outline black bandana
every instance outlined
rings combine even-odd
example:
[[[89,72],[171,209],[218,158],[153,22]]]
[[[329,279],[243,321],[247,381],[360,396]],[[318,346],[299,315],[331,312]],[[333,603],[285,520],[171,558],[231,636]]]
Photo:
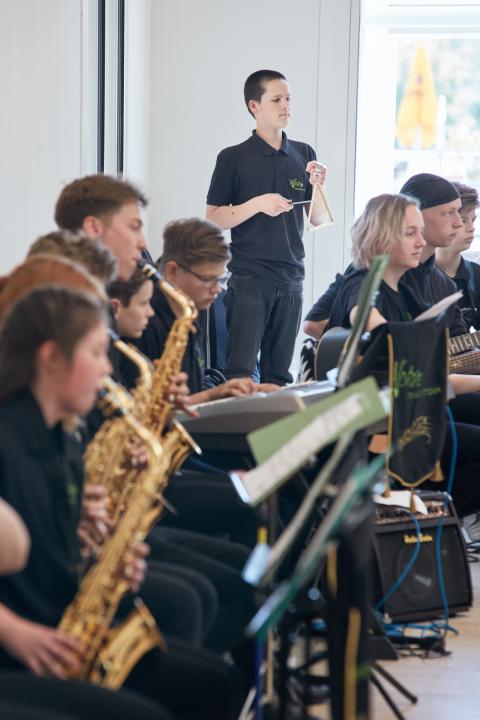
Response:
[[[420,209],[422,210],[444,204],[459,199],[460,195],[454,185],[447,180],[437,175],[426,173],[423,173],[412,176],[402,187],[400,193],[414,197],[420,201]]]

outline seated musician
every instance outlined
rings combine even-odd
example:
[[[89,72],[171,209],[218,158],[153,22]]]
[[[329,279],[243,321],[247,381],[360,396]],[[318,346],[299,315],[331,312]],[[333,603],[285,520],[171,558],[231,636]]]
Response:
[[[164,494],[179,514],[167,513],[150,538],[154,562],[150,561],[147,580],[142,589],[143,597],[148,591],[148,600],[153,600],[154,581],[162,578],[162,591],[155,604],[157,620],[161,626],[182,639],[190,638],[197,645],[200,637],[199,626],[204,645],[218,651],[232,650],[241,642],[244,628],[253,611],[253,594],[250,587],[242,580],[241,570],[249,554],[247,547],[254,544],[256,537],[256,522],[252,512],[240,502],[230,482],[218,482],[223,476],[220,471],[196,472],[182,470],[182,474],[173,476]],[[107,226],[109,234],[109,247],[103,243],[104,233],[100,231],[98,238],[74,237],[63,230],[38,239],[30,252],[65,253],[71,258],[84,265],[100,280],[111,279],[108,264],[114,254],[118,266],[126,253],[122,243],[130,244],[129,236],[124,237],[124,225],[111,221]],[[94,208],[116,207],[120,198],[132,192],[130,186],[107,176],[93,177],[74,182],[69,191],[62,193],[57,204],[57,212],[64,218],[70,218],[75,226],[80,216],[87,215]],[[132,280],[117,279],[111,284],[111,296],[119,294],[118,302],[112,301],[117,312],[124,304],[127,318],[136,305],[131,298],[138,292],[151,292],[152,282],[141,278],[135,270]],[[188,390],[185,373],[179,373],[172,379],[169,394],[174,397],[177,407],[184,407],[188,402]],[[125,379],[120,366],[123,356],[112,346],[109,354],[116,379],[124,384]],[[88,416],[91,437],[101,424],[101,412],[95,411]],[[124,335],[137,335],[137,329],[130,323],[125,324],[125,313],[121,313],[123,322],[117,329]],[[193,595],[200,595],[197,614],[187,611],[194,599]],[[167,584],[172,602],[166,602]],[[104,225],[89,221],[93,226],[103,229]],[[182,598],[175,605],[173,598]],[[141,296],[141,308],[146,307]],[[212,592],[218,600],[218,605],[212,597]],[[169,577],[164,577],[167,568]],[[162,612],[162,623],[158,616]],[[211,537],[220,534],[221,538]]]
[[[480,330],[480,264],[463,258],[462,253],[469,249],[474,238],[475,228],[476,210],[479,205],[478,192],[473,188],[458,182],[453,182],[454,186],[460,194],[461,206],[459,211],[463,226],[458,229],[450,246],[444,247],[437,247],[435,251],[435,262],[455,283],[458,289],[463,291],[463,296],[458,303],[467,329]]]
[[[370,313],[368,324],[370,330],[387,321],[403,321],[412,319],[427,307],[412,291],[411,286],[402,281],[405,273],[418,267],[422,251],[427,247],[423,234],[424,222],[416,199],[408,196],[384,194],[370,200],[365,209],[352,228],[352,237],[354,264],[358,269],[345,278],[341,294],[336,298],[331,314],[332,324],[349,328],[355,317],[361,284],[373,257],[382,254],[388,254],[390,259],[376,298],[375,306]],[[463,516],[480,509],[480,487],[478,480],[480,469],[480,426],[456,421],[455,425],[458,439],[458,457],[452,493],[459,515]],[[470,380],[478,383],[478,376],[465,376],[450,373],[449,378],[456,392],[469,392],[471,387]],[[442,459],[444,474],[448,471],[451,455],[451,434],[447,432]],[[435,482],[435,489],[442,489],[442,483]]]
[[[151,302],[154,288],[153,283],[141,270],[137,269],[128,281],[117,280],[109,284],[107,290],[110,297],[117,331],[120,336],[127,338],[140,338],[147,326],[150,319],[154,314]]]
[[[35,674],[62,677],[79,667],[84,651],[81,641],[56,629],[61,616],[77,591],[80,550],[76,530],[79,517],[82,480],[81,449],[74,437],[64,430],[63,423],[74,414],[84,414],[94,401],[99,384],[108,369],[105,304],[96,296],[58,285],[36,288],[20,298],[7,315],[1,331],[0,356],[0,460],[2,467],[0,494],[16,508],[26,524],[32,538],[32,551],[25,571],[0,581],[0,643],[4,649],[1,658],[1,668],[28,668]],[[127,683],[168,705],[179,718],[234,718],[241,700],[237,687],[240,677],[213,656],[190,648],[184,651],[172,642],[167,653],[152,650],[132,672]],[[132,558],[125,562],[125,574],[134,590],[144,575],[144,546],[131,549]],[[184,688],[188,682],[189,694],[185,697]],[[218,690],[212,697],[211,686]]]
[[[55,220],[59,228],[76,233],[82,232],[89,237],[98,239],[104,246],[108,248],[116,259],[118,277],[126,280],[133,274],[142,253],[147,247],[143,231],[142,209],[147,206],[147,200],[142,192],[131,183],[105,175],[97,174],[78,179],[65,186],[57,201],[55,209]]]
[[[108,716],[129,719],[133,716],[159,720],[167,717],[160,707],[143,698],[124,691],[116,693],[100,688],[79,686],[73,683],[46,678],[38,678],[21,673],[0,672],[0,717],[10,720],[53,720],[51,710],[57,720],[76,720],[80,718],[88,720],[92,717],[91,707],[102,708]],[[21,571],[26,565],[30,549],[30,538],[24,523],[16,511],[5,500],[0,499],[0,576]]]
[[[164,231],[164,244],[161,262],[161,270],[165,280],[181,290],[193,300],[198,310],[206,309],[213,303],[226,279],[226,266],[230,258],[229,249],[220,229],[210,222],[194,218],[173,222],[167,225]],[[197,339],[191,335],[184,359],[182,368],[188,375],[192,403],[200,403],[226,397],[250,394],[258,390],[273,389],[274,386],[258,386],[249,378],[235,378],[210,389],[202,389],[203,371],[204,364],[202,354]],[[176,316],[168,300],[155,287],[152,303],[155,312],[141,338],[135,342],[138,348],[151,359],[156,359],[161,356],[166,339]]]
[[[478,263],[464,258],[461,253],[469,249],[474,237],[475,228],[476,210],[479,204],[478,193],[476,189],[462,183],[454,182],[453,184],[459,193],[462,205],[459,211],[464,226],[459,229],[453,241],[449,247],[437,247],[435,251],[436,263],[455,283],[458,289],[463,291],[463,296],[458,303],[467,329],[480,330],[480,267]],[[471,541],[476,542],[480,541],[480,514],[478,513],[464,518],[464,527]],[[467,408],[469,417],[474,413],[473,408]],[[465,415],[465,411],[461,414]]]

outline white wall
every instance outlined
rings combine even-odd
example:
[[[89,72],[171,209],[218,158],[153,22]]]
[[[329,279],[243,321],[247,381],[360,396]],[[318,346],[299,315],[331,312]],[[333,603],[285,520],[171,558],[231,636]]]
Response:
[[[206,193],[217,154],[224,146],[240,142],[249,135],[254,124],[244,106],[242,93],[244,78],[259,67],[279,68],[288,78],[293,92],[294,111],[288,135],[311,143],[329,167],[328,188],[336,220],[335,226],[305,237],[306,257],[305,306],[309,306],[345,262],[344,239],[353,215],[353,193],[359,0],[305,0],[293,4],[288,0],[127,0],[125,175],[138,182],[152,199],[147,219],[152,253],[160,253],[162,228],[169,219],[204,214]],[[53,227],[53,205],[63,184],[93,169],[95,150],[92,140],[95,129],[94,53],[90,49],[95,43],[94,0],[0,0],[0,75],[3,111],[0,118],[0,152],[3,161],[0,188],[3,201],[0,274],[21,260],[32,239]]]
[[[344,267],[344,226],[350,224],[353,211],[353,178],[355,123],[355,109],[351,101],[355,99],[359,0],[303,0],[294,4],[289,0],[203,0],[153,0],[151,8],[151,86],[149,243],[154,255],[161,251],[161,230],[168,220],[193,215],[204,216],[206,194],[217,154],[224,147],[238,143],[249,136],[254,124],[243,102],[243,83],[248,74],[262,67],[277,69],[287,76],[292,90],[293,115],[288,131],[290,136],[310,143],[329,167],[328,186],[336,218],[336,226],[304,237],[307,252],[305,299],[306,307],[326,287],[335,271]]]
[[[63,183],[82,173],[82,146],[81,129],[82,107],[81,63],[82,53],[82,0],[1,0],[0,13],[0,85],[2,89],[0,121],[0,153],[2,171],[0,175],[0,195],[2,207],[0,230],[0,273],[4,273],[24,257],[26,249],[38,235],[53,228],[53,207]]]

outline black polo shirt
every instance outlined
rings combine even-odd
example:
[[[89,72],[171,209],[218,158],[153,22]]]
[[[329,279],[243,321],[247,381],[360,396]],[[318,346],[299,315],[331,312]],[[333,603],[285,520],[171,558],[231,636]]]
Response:
[[[307,144],[287,139],[284,133],[281,147],[278,151],[264,141],[253,131],[252,136],[241,144],[224,149],[218,156],[207,197],[207,204],[214,206],[239,205],[257,196],[268,193],[277,193],[294,201],[309,200],[312,190],[305,168],[308,162],[316,158],[313,148]],[[232,259],[229,268],[232,273],[257,278],[290,290],[302,290],[304,275],[303,259],[305,254],[302,238],[304,229],[304,205],[296,205],[292,211],[272,217],[260,212],[231,230],[231,243]]]
[[[375,307],[387,321],[407,321],[413,319],[426,309],[425,305],[417,300],[408,287],[400,285],[398,291],[394,290],[382,280],[375,301]],[[350,318],[350,312],[358,303],[362,284],[368,271],[363,269],[354,271],[344,278],[341,291],[336,297],[331,313],[330,320],[330,326],[351,327]]]
[[[64,609],[72,599],[77,589],[77,570],[80,557],[77,535],[83,480],[83,473],[80,444],[63,430],[59,424],[52,428],[47,427],[36,401],[29,392],[24,392],[0,406],[0,495],[15,508],[27,526],[31,539],[31,550],[27,566],[20,573],[0,578],[0,602],[27,619],[51,626],[57,626]]]
[[[151,317],[145,330],[139,339],[130,340],[143,353],[153,361],[161,357],[171,328],[175,320],[175,315],[163,293],[155,285],[151,303],[156,315]],[[201,391],[204,367],[204,362],[198,334],[190,333],[189,338],[182,362],[181,371],[188,373],[188,383],[191,393],[194,394]],[[120,369],[123,377],[129,387],[134,385],[137,374],[136,368],[125,358],[120,358]]]
[[[408,287],[417,300],[424,303],[426,307],[430,307],[439,301],[451,294],[456,292],[457,288],[453,280],[446,275],[435,263],[435,257],[433,254],[429,259],[417,267],[407,271],[400,281],[400,284]],[[456,305],[453,310],[448,312],[450,318],[449,329],[451,337],[465,334],[467,329],[463,321],[459,307]]]

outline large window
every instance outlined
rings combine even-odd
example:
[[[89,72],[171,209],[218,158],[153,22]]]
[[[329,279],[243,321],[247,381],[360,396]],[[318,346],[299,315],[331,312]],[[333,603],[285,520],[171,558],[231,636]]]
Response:
[[[363,7],[360,64],[355,209],[357,215],[370,197],[378,193],[398,191],[405,180],[416,172],[433,172],[480,188],[480,23],[480,2],[456,2],[365,0]],[[480,251],[480,236],[474,249]]]

